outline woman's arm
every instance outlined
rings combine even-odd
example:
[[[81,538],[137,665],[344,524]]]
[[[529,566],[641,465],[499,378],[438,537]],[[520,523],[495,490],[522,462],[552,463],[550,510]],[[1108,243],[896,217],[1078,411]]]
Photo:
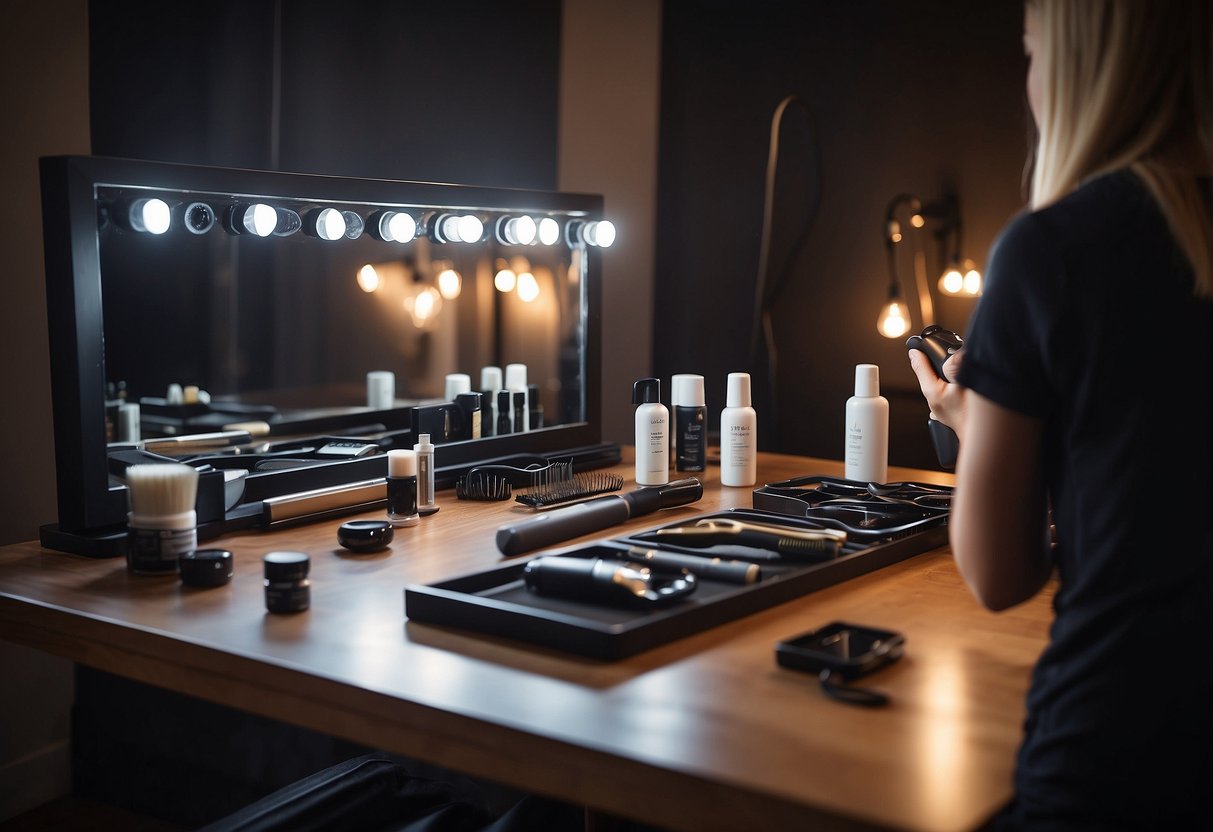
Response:
[[[957,462],[955,492],[949,519],[950,539],[957,566],[973,594],[989,609],[1002,610],[1022,602],[1036,594],[1048,580],[1052,572],[1051,541],[1047,494],[1041,462],[1042,426],[1040,420],[1009,410],[971,391],[964,391],[963,437]]]

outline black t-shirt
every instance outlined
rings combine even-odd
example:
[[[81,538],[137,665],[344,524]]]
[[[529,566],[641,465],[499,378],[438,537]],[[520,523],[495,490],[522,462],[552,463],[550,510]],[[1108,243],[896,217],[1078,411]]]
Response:
[[[1050,818],[1044,828],[1110,828],[1193,829],[1194,812],[1207,821],[1212,803],[1213,617],[1209,604],[1213,588],[1213,419],[1207,406],[1213,392],[1213,303],[1193,298],[1191,271],[1149,191],[1128,171],[1101,176],[1044,210],[1019,215],[1004,229],[992,250],[985,289],[966,334],[960,383],[1002,406],[1043,420],[1044,463],[1056,532],[1059,585],[1049,643],[1034,671],[1016,777],[1016,805],[1021,817]]]

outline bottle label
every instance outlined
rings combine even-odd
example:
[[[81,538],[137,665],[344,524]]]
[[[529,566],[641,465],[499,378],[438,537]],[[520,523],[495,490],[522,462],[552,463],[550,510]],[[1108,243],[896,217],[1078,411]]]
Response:
[[[677,471],[704,471],[706,467],[706,434],[704,428],[706,413],[705,408],[678,407],[676,417],[677,437],[675,463]]]

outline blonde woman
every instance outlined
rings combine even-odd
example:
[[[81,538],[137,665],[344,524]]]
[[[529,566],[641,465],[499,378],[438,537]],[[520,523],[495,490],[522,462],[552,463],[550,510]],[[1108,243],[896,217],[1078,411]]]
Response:
[[[924,354],[911,352],[911,362],[932,412],[961,437],[950,534],[957,565],[976,598],[993,610],[1007,609],[1035,595],[1056,574],[1055,621],[1032,678],[1012,804],[990,826],[1000,829],[1212,829],[1213,625],[1213,517],[1205,507],[1213,493],[1213,420],[1207,407],[1213,393],[1213,219],[1209,173],[1213,150],[1213,19],[1210,0],[1029,0],[1023,41],[1029,61],[1026,92],[1039,135],[1031,163],[1030,206],[1003,229],[990,254],[986,288],[965,334],[965,348],[944,367],[953,385],[938,380]]]

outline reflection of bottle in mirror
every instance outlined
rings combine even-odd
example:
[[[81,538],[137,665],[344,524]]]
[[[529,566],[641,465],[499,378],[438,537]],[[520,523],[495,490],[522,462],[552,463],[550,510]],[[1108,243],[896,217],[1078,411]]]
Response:
[[[463,439],[477,439],[482,437],[482,395],[478,392],[465,392],[457,395],[455,402],[464,416]]]
[[[470,376],[463,373],[453,373],[445,375],[445,383],[444,400],[453,402],[460,393],[469,392],[471,388],[470,384]]]
[[[496,400],[498,391],[502,389],[503,379],[501,368],[494,366],[484,366],[481,371],[480,388],[484,396],[482,420],[482,433],[486,436],[493,435],[497,422]]]
[[[504,387],[512,392],[522,392],[525,398],[527,391],[527,365],[519,363],[515,363],[506,365]],[[513,428],[515,432],[522,432],[530,428],[527,418],[527,411],[530,405],[524,401],[524,419],[520,422],[515,418]]]
[[[673,379],[678,400],[672,399],[674,422],[675,467],[677,471],[699,472],[706,470],[706,405],[703,376],[694,374],[680,374]]]
[[[726,406],[721,413],[721,483],[726,486],[753,486],[756,481],[756,442],[757,436],[756,413],[751,404],[751,381],[749,373],[728,373]]]
[[[367,373],[367,407],[373,410],[385,410],[392,409],[394,405],[395,388],[395,380],[394,373],[390,371],[372,371]]]
[[[873,364],[858,364],[855,373],[855,394],[846,403],[845,468],[844,477],[855,481],[884,483],[887,479],[889,415],[889,402],[879,393],[879,367]]]
[[[669,482],[669,410],[660,402],[660,380],[656,378],[645,378],[634,382],[632,403],[639,405],[635,414],[635,479],[638,485],[661,485]]]
[[[513,432],[512,423],[512,414],[511,395],[509,390],[499,390],[496,396],[496,410],[497,414],[496,431],[496,435],[505,435]]]
[[[528,419],[527,404],[527,393],[523,391],[514,391],[512,393],[513,413],[512,420],[516,433],[525,428]],[[524,427],[520,429],[518,425],[523,425]]]
[[[542,403],[540,397],[538,385],[533,384],[527,384],[528,423],[531,430],[543,427],[544,423],[544,412]]]

